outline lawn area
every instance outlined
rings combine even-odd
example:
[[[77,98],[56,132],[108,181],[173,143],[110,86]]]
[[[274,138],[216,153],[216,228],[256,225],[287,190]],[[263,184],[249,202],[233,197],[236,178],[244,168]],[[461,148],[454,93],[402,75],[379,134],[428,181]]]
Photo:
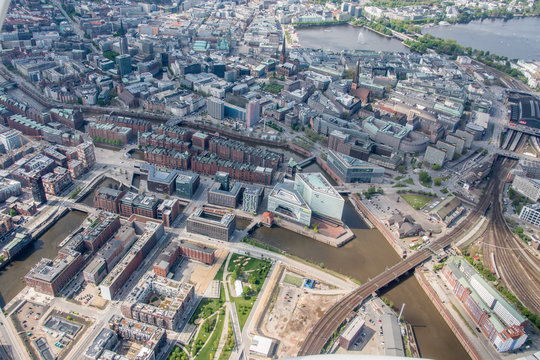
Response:
[[[193,314],[189,322],[193,324],[196,319],[200,318],[205,319],[222,307],[225,302],[225,296],[223,284],[221,284],[220,299],[203,298],[200,302],[197,308]]]
[[[214,280],[218,280],[222,281],[223,279],[223,274],[225,266],[226,261],[224,261],[221,266],[217,273],[216,274],[214,278]]]
[[[229,322],[228,328],[227,339],[224,347],[219,357],[219,360],[227,360],[229,359],[236,344],[232,327],[231,322]]]
[[[200,326],[201,327],[199,332],[197,335],[196,339],[192,338],[191,343],[190,341],[189,347],[191,347],[191,353],[195,355],[200,351],[210,336],[210,335],[215,327],[218,320],[219,313],[210,317],[203,322]]]
[[[301,287],[303,283],[303,279],[299,277],[288,274],[286,274],[284,280],[284,282],[298,287]]]
[[[231,296],[231,301],[235,303],[241,328],[243,327],[247,319],[255,301],[269,272],[271,266],[270,262],[237,254],[232,254],[227,271],[231,272],[231,280],[240,279],[244,285],[244,291],[248,290],[249,292],[240,297],[235,297]]]
[[[218,320],[214,330],[208,341],[204,347],[200,351],[194,359],[213,359],[219,343],[223,329],[224,320],[226,315],[223,309],[220,312]]]
[[[425,205],[433,199],[432,197],[423,195],[413,194],[405,194],[400,196],[412,207],[417,210],[418,210],[422,209]]]

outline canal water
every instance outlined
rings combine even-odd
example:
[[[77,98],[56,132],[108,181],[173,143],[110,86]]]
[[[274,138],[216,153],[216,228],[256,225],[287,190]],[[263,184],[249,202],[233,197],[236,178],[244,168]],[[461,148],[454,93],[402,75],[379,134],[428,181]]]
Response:
[[[297,29],[297,33],[300,46],[304,48],[323,49],[336,51],[347,50],[364,50],[377,51],[400,52],[409,52],[408,48],[403,45],[399,40],[392,38],[385,37],[365,28],[348,25],[337,25],[339,26],[319,27],[310,27]]]
[[[59,251],[58,246],[62,240],[81,225],[88,214],[78,211],[70,211],[56,222],[53,226],[40,237],[31,244],[8,265],[0,271],[0,306],[3,306],[16,296],[15,295],[25,287],[24,277],[31,268],[42,258],[54,259]]]
[[[83,198],[81,202],[86,205],[89,206],[93,207],[93,201],[95,193],[97,189],[104,186],[107,187],[115,188],[116,190],[120,184],[119,182],[111,178],[107,177],[105,177],[94,189],[93,191],[92,191]]]
[[[364,282],[401,260],[378,230],[370,230],[356,212],[348,200],[344,207],[343,220],[356,235],[354,239],[339,249],[302,236],[290,231],[277,227],[270,228],[260,227],[253,233],[252,237],[261,242],[307,260],[316,264],[324,264],[325,267]],[[469,359],[468,355],[413,276],[390,289],[385,295],[393,302],[395,307],[399,308],[405,302],[404,317],[413,327],[415,332],[422,357],[444,360]]]
[[[489,19],[474,21],[467,24],[460,24],[445,26],[423,27],[422,32],[446,39],[454,39],[463,46],[486,51],[499,55],[506,56],[511,59],[517,58],[528,60],[540,60],[540,17],[528,17],[524,18],[514,18],[507,21],[500,19]]]

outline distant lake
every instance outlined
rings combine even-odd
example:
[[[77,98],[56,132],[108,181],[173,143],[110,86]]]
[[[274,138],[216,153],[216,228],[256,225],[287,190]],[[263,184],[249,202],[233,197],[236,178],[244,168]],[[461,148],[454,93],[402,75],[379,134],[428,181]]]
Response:
[[[408,52],[409,50],[397,39],[385,37],[366,29],[349,25],[337,25],[339,26],[319,27],[312,27],[297,29],[298,38],[301,47],[306,48],[324,49],[337,51],[344,50],[367,50],[397,52]]]
[[[516,18],[505,21],[502,19],[486,19],[482,21],[473,21],[467,24],[460,24],[445,26],[424,27],[422,31],[445,39],[454,39],[463,46],[486,51],[502,56],[506,56],[511,59],[516,58],[528,60],[540,60],[540,17],[527,17],[525,18]]]

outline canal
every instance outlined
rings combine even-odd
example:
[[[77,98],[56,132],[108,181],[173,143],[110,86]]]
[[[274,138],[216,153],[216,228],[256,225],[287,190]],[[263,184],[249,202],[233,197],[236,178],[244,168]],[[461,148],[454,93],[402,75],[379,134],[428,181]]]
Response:
[[[58,251],[58,246],[62,240],[81,225],[87,215],[86,213],[77,211],[70,211],[56,222],[53,226],[40,237],[31,244],[8,265],[0,271],[0,306],[3,306],[16,296],[25,286],[24,277],[31,268],[42,258],[54,259],[57,255]]]
[[[269,228],[261,227],[254,232],[252,237],[260,242],[282,250],[288,253],[305,259],[316,264],[324,264],[325,267],[364,282],[383,271],[388,267],[400,261],[399,257],[378,230],[370,230],[356,212],[348,200],[344,209],[343,220],[353,231],[357,237],[340,248],[332,247],[278,227]],[[415,278],[411,277],[389,290],[385,295],[399,308],[405,302],[404,317],[413,327],[415,332],[422,357],[444,360],[463,359],[470,358],[466,352],[424,292]]]

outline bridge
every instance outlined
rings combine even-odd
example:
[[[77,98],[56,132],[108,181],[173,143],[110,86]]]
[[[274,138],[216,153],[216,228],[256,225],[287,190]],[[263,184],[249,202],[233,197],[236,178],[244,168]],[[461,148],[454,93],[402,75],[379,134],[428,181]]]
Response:
[[[299,163],[298,162],[298,166],[301,170],[302,169],[306,167],[316,161],[316,156],[312,156],[305,159]]]
[[[496,174],[490,178],[485,190],[485,194],[492,194],[492,196],[484,196],[470,214],[461,224],[449,233],[433,242],[430,246],[422,249],[371,279],[350,293],[338,303],[332,306],[312,328],[300,349],[298,356],[303,356],[319,354],[333,333],[352,311],[372,294],[386,287],[391,283],[398,280],[403,276],[412,271],[427,260],[434,254],[438,254],[447,248],[455,241],[467,234],[477,223],[490,207],[495,195],[499,193],[500,185],[504,180],[511,166],[515,164],[515,160],[498,156],[493,164],[493,168],[499,170]]]

